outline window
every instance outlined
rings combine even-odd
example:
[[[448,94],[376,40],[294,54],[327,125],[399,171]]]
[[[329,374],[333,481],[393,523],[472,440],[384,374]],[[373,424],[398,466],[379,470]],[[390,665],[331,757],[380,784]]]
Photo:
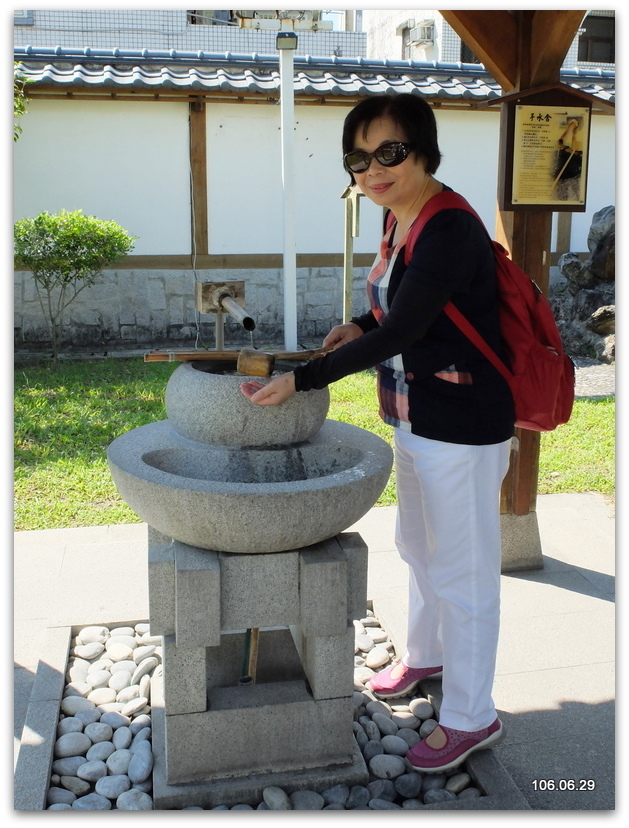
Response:
[[[188,18],[188,23],[200,25],[226,25],[230,23],[232,14],[230,10],[190,10],[187,12]]]
[[[461,40],[461,54],[460,59],[462,63],[467,63],[480,64],[481,62],[474,54],[470,48]]]
[[[14,10],[14,25],[34,25],[34,14],[32,10]]]
[[[590,13],[586,17],[581,27],[578,45],[578,62],[599,63],[615,63],[615,17],[606,15],[598,15]]]

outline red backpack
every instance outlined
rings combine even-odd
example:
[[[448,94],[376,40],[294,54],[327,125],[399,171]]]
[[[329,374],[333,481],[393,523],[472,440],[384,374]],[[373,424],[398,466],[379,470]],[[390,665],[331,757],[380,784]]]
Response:
[[[505,352],[512,368],[507,367],[462,313],[449,301],[444,308],[445,313],[506,379],[509,385],[514,399],[517,427],[535,431],[549,431],[569,421],[573,405],[575,392],[575,370],[573,362],[564,352],[560,334],[549,302],[537,285],[509,258],[505,248],[490,238],[495,257],[501,333]],[[427,202],[412,226],[405,247],[405,263],[409,263],[415,242],[429,219],[442,209],[455,208],[469,211],[482,224],[482,220],[463,197],[451,191],[442,191]],[[387,229],[394,223],[393,214],[388,214]]]

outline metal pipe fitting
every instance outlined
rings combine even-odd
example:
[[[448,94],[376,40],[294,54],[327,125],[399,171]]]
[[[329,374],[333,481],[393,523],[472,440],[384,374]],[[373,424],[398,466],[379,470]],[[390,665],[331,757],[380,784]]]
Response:
[[[253,331],[256,326],[255,322],[237,302],[233,298],[228,292],[219,296],[219,305],[223,308],[238,322],[248,331]]]

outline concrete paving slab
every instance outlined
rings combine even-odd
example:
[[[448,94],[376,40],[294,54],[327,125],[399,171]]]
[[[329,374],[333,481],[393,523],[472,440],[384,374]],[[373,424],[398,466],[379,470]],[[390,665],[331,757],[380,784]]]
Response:
[[[615,545],[614,509],[605,498],[589,494],[540,496],[537,503],[545,569],[503,576],[503,621],[494,696],[507,728],[507,739],[495,750],[475,754],[484,761],[499,763],[506,780],[512,776],[525,808],[541,810],[612,810],[614,806],[614,762],[612,750],[614,731],[614,611],[613,600]],[[148,617],[146,525],[138,524],[16,533],[14,558],[15,670],[15,736],[21,735],[26,713],[23,696],[34,685],[34,673],[44,645],[44,629],[66,618],[71,625],[123,623]],[[399,652],[406,646],[407,571],[394,548],[395,507],[373,508],[349,530],[360,532],[369,549],[368,599]],[[533,779],[594,779],[595,790],[534,790]]]

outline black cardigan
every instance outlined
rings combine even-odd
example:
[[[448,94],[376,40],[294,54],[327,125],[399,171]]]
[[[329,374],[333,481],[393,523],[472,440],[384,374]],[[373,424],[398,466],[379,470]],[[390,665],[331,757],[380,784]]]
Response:
[[[476,445],[498,443],[512,436],[514,428],[513,400],[506,381],[458,329],[442,310],[450,299],[481,333],[491,346],[501,355],[493,253],[485,230],[470,213],[457,209],[441,210],[429,221],[417,241],[408,268],[404,263],[403,250],[398,253],[387,294],[389,311],[380,326],[371,312],[352,320],[364,331],[364,335],[333,352],[295,369],[296,389],[300,391],[323,387],[349,374],[374,367],[397,354],[401,354],[408,387],[410,430],[417,435],[446,442]],[[456,384],[434,377],[435,372],[453,365],[472,374],[473,385]]]

